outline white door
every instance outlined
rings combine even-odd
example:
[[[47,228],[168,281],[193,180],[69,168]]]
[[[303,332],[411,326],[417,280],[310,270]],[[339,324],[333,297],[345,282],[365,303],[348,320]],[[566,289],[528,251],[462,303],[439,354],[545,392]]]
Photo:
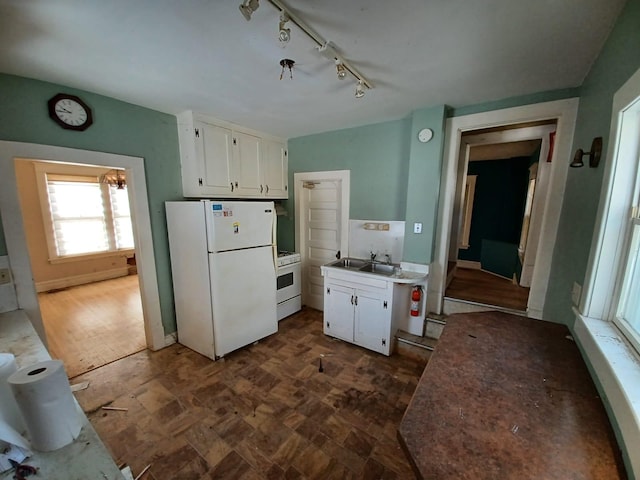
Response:
[[[387,345],[389,341],[388,335],[390,320],[390,309],[388,303],[384,297],[379,294],[360,290],[356,290],[356,303],[354,327],[354,339],[356,343],[369,349],[383,353],[388,350]]]
[[[347,254],[348,250],[349,176],[349,171],[297,173],[294,175],[295,185],[296,220],[296,246],[301,254],[302,266],[302,300],[305,305],[323,311],[323,278],[321,274],[320,266]]]
[[[345,340],[349,342],[353,342],[354,336],[354,318],[355,296],[353,289],[336,285],[331,285],[327,287],[329,291],[325,291],[325,306],[324,325],[323,329],[325,334]]]
[[[234,132],[234,144],[235,154],[233,162],[234,171],[238,184],[235,193],[240,196],[247,197],[257,197],[262,196],[264,187],[261,183],[260,142],[260,138],[240,132]]]
[[[278,327],[276,315],[276,276],[271,247],[259,247],[235,251],[211,254],[209,256],[211,284],[211,299],[213,314],[213,330],[216,356],[221,356],[277,332]]]
[[[287,198],[287,154],[284,142],[262,139],[262,158],[264,187],[266,196],[272,198]]]
[[[275,209],[273,202],[225,202],[212,200],[203,202],[206,216],[207,242],[209,252],[217,252],[244,249],[259,246],[272,245],[274,236]]]
[[[204,159],[204,170],[203,175],[204,185],[200,186],[201,192],[209,194],[219,194],[228,195],[235,191],[234,179],[232,176],[232,132],[228,129],[205,123],[197,122],[196,127],[199,131],[199,137],[196,142],[197,155]]]

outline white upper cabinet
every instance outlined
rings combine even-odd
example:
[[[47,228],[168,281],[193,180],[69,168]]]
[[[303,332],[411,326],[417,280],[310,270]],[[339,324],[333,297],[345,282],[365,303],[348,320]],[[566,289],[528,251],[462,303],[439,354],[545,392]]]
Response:
[[[263,139],[262,143],[263,163],[262,161],[263,171],[263,179],[265,191],[265,196],[273,198],[288,198],[288,189],[287,185],[288,179],[287,175],[288,169],[288,162],[286,145],[284,141],[280,141],[267,139]]]
[[[249,198],[288,198],[287,180],[288,178],[286,141],[188,111],[177,115],[181,162],[183,190],[184,197]]]

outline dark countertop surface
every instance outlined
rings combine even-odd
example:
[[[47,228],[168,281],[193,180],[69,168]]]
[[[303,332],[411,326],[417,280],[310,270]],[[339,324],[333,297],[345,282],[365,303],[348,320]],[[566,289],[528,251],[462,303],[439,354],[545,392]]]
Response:
[[[419,479],[622,479],[626,477],[615,438],[601,401],[578,349],[565,326],[498,312],[451,315],[399,426],[398,437]]]

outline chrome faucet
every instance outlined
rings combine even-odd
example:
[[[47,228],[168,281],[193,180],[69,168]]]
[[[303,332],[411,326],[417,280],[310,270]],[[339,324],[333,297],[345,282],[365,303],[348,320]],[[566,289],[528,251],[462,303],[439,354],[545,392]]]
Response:
[[[389,264],[391,264],[391,255],[387,254],[385,254],[385,259],[384,263]]]
[[[375,261],[377,254],[372,251],[370,251],[370,258],[371,262],[375,262]]]

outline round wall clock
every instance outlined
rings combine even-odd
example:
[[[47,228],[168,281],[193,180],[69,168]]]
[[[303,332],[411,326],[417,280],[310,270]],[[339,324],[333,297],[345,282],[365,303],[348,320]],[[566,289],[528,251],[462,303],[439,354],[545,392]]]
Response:
[[[93,122],[91,109],[87,104],[78,97],[70,94],[59,93],[53,97],[48,102],[48,108],[50,117],[63,128],[73,130],[82,131],[89,127]]]
[[[418,134],[418,140],[422,143],[426,143],[431,140],[433,136],[433,132],[432,130],[428,128],[423,128],[425,129],[420,130]]]

